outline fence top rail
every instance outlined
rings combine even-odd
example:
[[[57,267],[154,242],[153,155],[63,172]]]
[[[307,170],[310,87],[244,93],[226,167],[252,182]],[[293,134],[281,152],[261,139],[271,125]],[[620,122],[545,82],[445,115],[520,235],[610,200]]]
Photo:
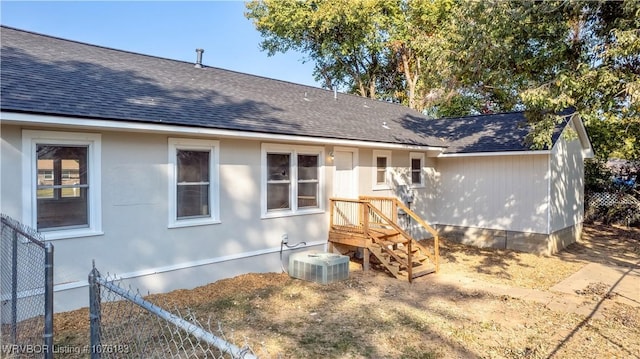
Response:
[[[186,320],[174,314],[169,312],[154,304],[144,299],[138,292],[133,293],[121,287],[107,274],[106,278],[101,277],[100,273],[94,268],[90,274],[90,279],[93,274],[95,282],[104,288],[118,295],[122,298],[134,304],[181,329],[199,339],[214,345],[225,353],[229,353],[233,358],[252,359],[256,359],[256,356],[251,353],[247,348],[240,348]]]
[[[36,230],[21,223],[5,214],[0,214],[0,222],[4,225],[12,229],[20,234],[30,242],[37,245],[45,250],[46,247],[44,239]]]

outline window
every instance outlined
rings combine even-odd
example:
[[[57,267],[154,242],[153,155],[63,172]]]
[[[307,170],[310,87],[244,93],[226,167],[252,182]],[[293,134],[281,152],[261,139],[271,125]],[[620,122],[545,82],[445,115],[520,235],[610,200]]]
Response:
[[[177,165],[176,167],[178,180],[177,181],[177,219],[196,217],[205,217],[210,216],[210,198],[209,194],[210,182],[209,172],[210,160],[210,151],[176,150]]]
[[[169,194],[170,198],[169,215],[169,227],[179,227],[219,223],[218,205],[218,141],[182,139],[171,139],[169,141],[169,162],[171,175]]]
[[[267,169],[268,173],[267,184],[267,210],[291,209],[290,193],[291,183],[290,177],[291,159],[291,155],[289,154],[267,153]]]
[[[24,130],[23,135],[23,176],[32,180],[24,181],[23,197],[24,213],[24,220],[44,235],[46,239],[55,239],[88,236],[101,234],[100,181],[100,164],[101,136],[96,134],[73,133],[46,131],[36,131]]]
[[[322,193],[322,170],[323,148],[303,146],[291,146],[265,145],[263,147],[263,217],[322,212],[321,203]]]
[[[376,190],[390,189],[390,175],[391,155],[391,151],[373,150],[373,189]]]
[[[411,152],[410,155],[410,166],[411,166],[410,170],[411,186],[414,187],[424,187],[425,183],[424,182],[424,175],[423,171],[424,163],[424,158],[425,158],[423,153],[415,153]]]
[[[298,208],[318,208],[319,198],[318,200],[319,184],[319,178],[318,174],[319,170],[319,155],[297,155],[297,165],[298,173],[297,179],[298,183],[298,189],[297,193],[298,199]]]
[[[386,184],[387,166],[387,158],[385,157],[376,157],[376,185],[382,185]]]

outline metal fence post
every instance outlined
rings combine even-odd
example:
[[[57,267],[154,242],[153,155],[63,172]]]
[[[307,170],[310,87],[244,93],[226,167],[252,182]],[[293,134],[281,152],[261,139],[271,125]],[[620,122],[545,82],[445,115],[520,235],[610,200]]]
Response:
[[[44,343],[47,349],[45,353],[45,359],[53,359],[54,348],[53,347],[54,340],[53,335],[53,318],[54,314],[53,303],[53,289],[54,281],[53,277],[54,267],[54,249],[52,243],[45,243],[45,304]]]
[[[93,267],[88,277],[89,285],[89,291],[90,327],[90,331],[91,359],[100,359],[101,355],[100,345],[101,346],[100,338],[101,312],[101,303],[100,286],[96,279],[101,276],[95,267],[95,263],[93,263]]]
[[[17,310],[18,274],[18,232],[14,230],[12,238],[12,281],[11,288],[12,292],[11,321],[11,336],[12,344],[17,344]]]
[[[2,261],[1,267],[2,276],[0,280],[2,287],[2,294],[6,295],[7,309],[8,318],[2,324],[2,340],[18,346],[16,350],[25,351],[40,349],[45,359],[53,358],[53,248],[52,244],[47,244],[37,231],[20,223],[3,214],[0,214],[0,242]],[[11,291],[10,296],[7,289]]]

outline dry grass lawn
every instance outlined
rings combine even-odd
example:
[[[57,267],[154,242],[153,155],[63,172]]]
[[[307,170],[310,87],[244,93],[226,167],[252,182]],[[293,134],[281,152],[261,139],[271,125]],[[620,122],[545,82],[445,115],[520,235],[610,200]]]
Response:
[[[256,354],[265,358],[583,358],[640,358],[640,315],[637,308],[616,303],[599,291],[584,299],[605,305],[603,318],[599,319],[551,309],[540,303],[516,299],[508,295],[491,295],[486,292],[437,283],[433,275],[423,277],[410,284],[399,281],[380,271],[363,272],[352,262],[350,279],[336,283],[324,285],[295,280],[282,273],[249,274],[219,281],[196,289],[175,291],[167,294],[150,296],[150,300],[168,306],[188,307],[203,322],[220,323],[225,335],[238,345],[249,344]],[[631,266],[640,264],[640,230],[592,225],[586,227],[583,239],[556,256],[546,257],[510,251],[473,248],[443,241],[441,272],[486,282],[545,291],[590,262]],[[84,309],[55,315],[56,341],[59,345],[84,344],[88,342],[88,311]]]

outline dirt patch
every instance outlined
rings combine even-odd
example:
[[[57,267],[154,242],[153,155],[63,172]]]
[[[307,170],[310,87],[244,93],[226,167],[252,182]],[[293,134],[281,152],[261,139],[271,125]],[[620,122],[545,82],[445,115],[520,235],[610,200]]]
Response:
[[[610,293],[610,286],[604,283],[600,282],[589,283],[585,289],[575,290],[576,294],[583,296],[590,296],[598,299],[607,296],[607,299],[611,299],[617,294],[613,293]]]
[[[350,279],[325,286],[293,279],[283,273],[249,274],[219,281],[196,289],[175,291],[167,294],[150,296],[149,300],[191,309],[200,322],[219,323],[228,338],[240,345],[246,341],[259,356],[266,358],[445,358],[456,357],[511,358],[640,357],[640,314],[636,308],[608,301],[596,283],[584,294],[606,303],[602,320],[559,310],[552,310],[543,303],[517,299],[509,295],[491,295],[484,291],[439,283],[428,276],[420,278],[412,284],[399,281],[380,271],[363,272],[352,261]],[[473,248],[445,241],[441,248],[443,273],[516,287],[546,290],[591,261],[632,265],[640,260],[640,231],[614,227],[587,226],[583,240],[558,255],[547,257],[509,251]],[[56,344],[85,345],[88,339],[88,311],[85,309],[56,315]]]

